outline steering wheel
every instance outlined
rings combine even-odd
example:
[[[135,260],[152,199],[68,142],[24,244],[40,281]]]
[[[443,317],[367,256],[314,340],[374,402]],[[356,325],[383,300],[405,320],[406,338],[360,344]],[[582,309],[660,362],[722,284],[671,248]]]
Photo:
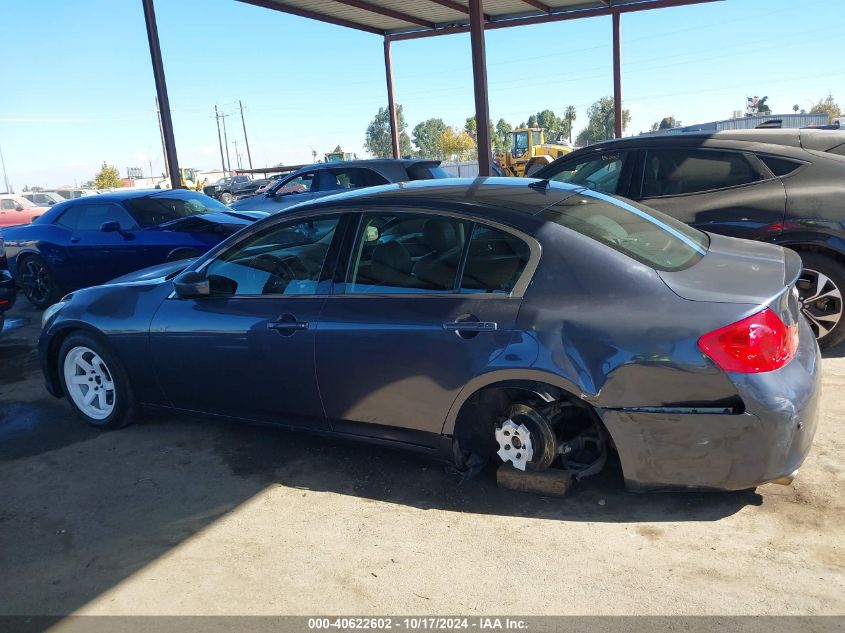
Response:
[[[266,253],[258,255],[251,260],[250,267],[259,270],[267,272],[269,276],[262,289],[262,294],[283,294],[290,283],[299,279],[308,279],[309,272],[300,259],[294,256],[288,256],[281,258]]]

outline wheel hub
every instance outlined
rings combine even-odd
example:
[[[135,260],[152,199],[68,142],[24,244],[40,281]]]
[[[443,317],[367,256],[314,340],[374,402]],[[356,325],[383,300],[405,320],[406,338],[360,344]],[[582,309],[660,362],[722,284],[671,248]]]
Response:
[[[841,319],[843,312],[843,302],[841,290],[829,277],[816,270],[805,268],[799,281],[796,285],[798,292],[798,300],[801,312],[805,316],[817,338],[822,338],[835,328]]]
[[[73,401],[84,414],[96,420],[106,419],[114,411],[116,396],[115,386],[108,368],[102,358],[95,352],[89,348],[80,346],[72,349],[66,356],[64,364],[64,376],[68,394]]]
[[[495,436],[500,449],[496,452],[503,462],[511,462],[515,468],[525,471],[528,463],[534,458],[534,451],[530,432],[524,424],[517,425],[512,419],[508,419],[496,430]]]

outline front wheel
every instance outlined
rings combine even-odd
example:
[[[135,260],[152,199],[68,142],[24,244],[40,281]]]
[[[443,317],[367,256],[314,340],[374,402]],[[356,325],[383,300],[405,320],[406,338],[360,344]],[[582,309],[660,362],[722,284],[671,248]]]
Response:
[[[115,429],[125,427],[137,417],[137,407],[129,383],[128,377],[121,363],[106,346],[94,338],[84,333],[77,333],[69,336],[62,344],[57,359],[58,368],[62,389],[75,412],[84,422],[101,429]]]
[[[61,292],[52,273],[47,266],[46,262],[37,256],[29,256],[20,263],[18,272],[19,282],[25,296],[36,308],[45,309],[57,301],[61,297]]]
[[[224,204],[228,205],[229,204],[233,201],[233,196],[231,193],[227,192],[223,192],[220,197],[220,201]]]
[[[807,319],[822,349],[832,347],[845,339],[845,319],[843,319],[843,290],[845,290],[845,268],[833,259],[816,253],[800,253],[804,269],[795,285],[798,291],[801,312]]]

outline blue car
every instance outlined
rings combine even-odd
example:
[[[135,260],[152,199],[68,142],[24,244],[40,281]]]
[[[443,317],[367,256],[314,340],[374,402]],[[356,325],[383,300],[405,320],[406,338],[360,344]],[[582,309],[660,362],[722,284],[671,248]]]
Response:
[[[268,214],[260,212],[237,212],[201,193],[184,190],[132,190],[70,200],[57,204],[29,225],[2,229],[0,244],[5,241],[5,254],[0,251],[0,262],[4,256],[15,281],[32,304],[42,309],[56,302],[68,291],[100,284],[134,271],[161,263],[197,257],[233,233]]]

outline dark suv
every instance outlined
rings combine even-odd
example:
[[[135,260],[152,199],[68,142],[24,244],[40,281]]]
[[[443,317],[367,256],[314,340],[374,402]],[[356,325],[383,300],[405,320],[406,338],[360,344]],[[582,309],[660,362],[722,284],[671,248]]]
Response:
[[[721,234],[775,243],[799,251],[805,268],[798,285],[802,310],[824,349],[845,339],[842,295],[845,290],[845,132],[807,129],[781,130],[774,129],[651,135],[608,141],[580,149],[531,174],[532,177],[579,184],[598,191],[630,198],[659,210],[700,229]]]
[[[236,190],[239,186],[249,184],[252,180],[250,176],[242,175],[241,176],[225,177],[210,185],[203,187],[203,193],[226,204],[231,203],[236,197]]]

